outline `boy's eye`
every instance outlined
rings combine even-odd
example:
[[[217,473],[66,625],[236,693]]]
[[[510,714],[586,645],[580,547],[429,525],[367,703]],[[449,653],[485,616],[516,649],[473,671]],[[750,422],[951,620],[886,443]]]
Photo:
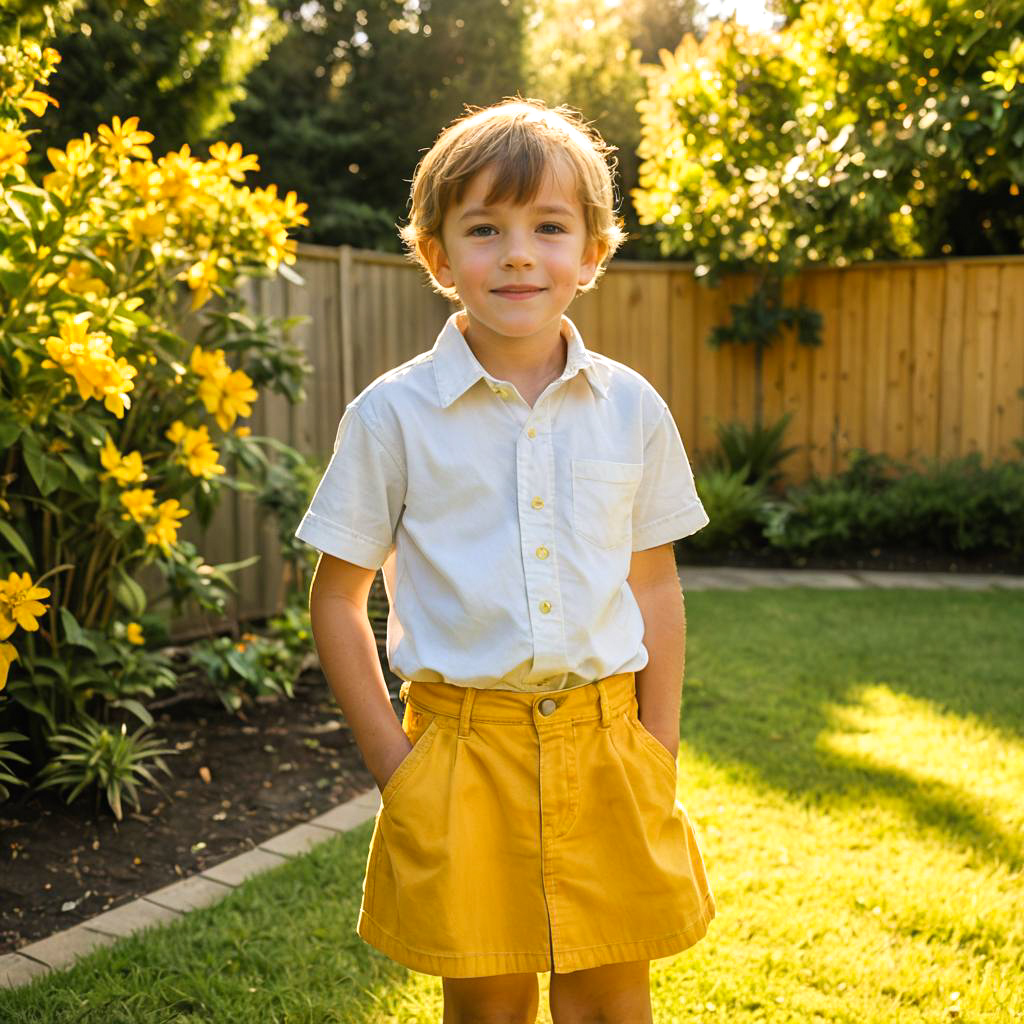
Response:
[[[544,233],[548,234],[555,233],[564,232],[565,229],[560,225],[551,222],[540,225],[540,230]],[[469,230],[470,236],[483,237],[488,237],[477,233],[479,232],[494,231],[493,227],[489,225],[478,225]],[[551,228],[555,231],[547,231],[546,228]]]

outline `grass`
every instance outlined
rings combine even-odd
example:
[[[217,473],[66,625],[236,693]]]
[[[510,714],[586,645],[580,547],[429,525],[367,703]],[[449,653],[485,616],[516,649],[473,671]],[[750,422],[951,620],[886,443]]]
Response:
[[[719,910],[706,938],[684,953],[652,963],[654,1021],[880,1024],[951,1021],[999,1024],[1024,1018],[1024,591],[822,591],[791,589],[699,592],[687,595],[688,637],[678,792],[700,834]],[[71,969],[0,994],[0,1019],[7,1024],[187,1024],[383,1022],[433,1024],[441,1019],[441,979],[410,972],[376,953],[353,933],[371,821],[300,859],[252,880],[221,903],[166,927],[97,952]],[[541,1022],[547,1022],[548,975],[541,975]]]

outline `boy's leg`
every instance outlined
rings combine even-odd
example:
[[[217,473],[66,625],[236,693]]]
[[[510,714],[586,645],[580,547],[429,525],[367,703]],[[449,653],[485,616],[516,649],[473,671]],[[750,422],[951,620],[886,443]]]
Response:
[[[649,983],[649,960],[605,965],[564,974],[551,973],[549,1001],[553,1024],[653,1024]]]
[[[539,1002],[539,985],[536,973],[518,973],[471,978],[442,978],[444,998],[443,1024],[535,1024]]]

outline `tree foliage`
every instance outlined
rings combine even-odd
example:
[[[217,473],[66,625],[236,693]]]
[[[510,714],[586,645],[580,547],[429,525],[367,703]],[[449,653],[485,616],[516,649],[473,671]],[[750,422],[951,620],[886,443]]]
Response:
[[[696,259],[697,273],[714,279],[725,270],[758,266],[788,273],[811,262],[844,265],[855,260],[1019,251],[1024,232],[1024,85],[1018,80],[1024,60],[1024,8],[1015,0],[823,0],[790,6],[791,22],[777,35],[752,34],[733,22],[716,22],[700,44],[690,35],[649,72],[647,97],[642,105],[641,185],[633,194],[642,222],[656,225],[663,254]]]
[[[230,117],[230,108],[245,96],[244,80],[286,30],[266,0],[127,0],[115,3],[104,0],[69,0],[56,9],[51,3],[27,2],[20,3],[21,35],[43,37],[61,56],[61,65],[49,88],[58,107],[36,125],[32,171],[43,172],[47,148],[63,148],[69,140],[94,129],[97,122],[133,116],[160,141],[159,156],[184,144],[212,136]],[[49,14],[52,31],[41,31]]]

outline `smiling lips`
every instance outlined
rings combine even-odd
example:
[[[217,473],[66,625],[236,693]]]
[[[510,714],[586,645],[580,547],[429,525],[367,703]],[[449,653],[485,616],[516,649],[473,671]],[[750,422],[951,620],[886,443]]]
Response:
[[[520,300],[527,299],[541,293],[544,289],[536,286],[516,285],[493,290],[495,293],[504,297],[515,300]]]

